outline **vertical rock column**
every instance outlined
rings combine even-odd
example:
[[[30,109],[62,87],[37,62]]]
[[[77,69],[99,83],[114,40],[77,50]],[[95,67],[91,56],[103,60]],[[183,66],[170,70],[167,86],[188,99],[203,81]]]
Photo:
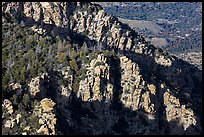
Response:
[[[77,96],[82,98],[83,101],[92,101],[96,100],[101,101],[105,98],[105,100],[109,100],[112,99],[113,90],[113,86],[109,81],[109,66],[106,62],[107,59],[105,58],[103,54],[99,54],[97,58],[91,61],[91,62],[88,68],[87,69],[87,77],[83,80],[81,80],[79,86],[79,90],[77,94]],[[108,85],[104,85],[105,82]]]

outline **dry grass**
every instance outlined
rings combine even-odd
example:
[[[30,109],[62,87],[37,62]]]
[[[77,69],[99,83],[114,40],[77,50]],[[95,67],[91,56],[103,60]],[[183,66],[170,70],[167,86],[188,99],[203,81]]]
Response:
[[[142,28],[140,29],[144,28],[145,30],[145,28],[149,30],[156,35],[163,30],[163,28],[155,23],[155,22],[150,21],[138,20],[130,20],[119,18],[118,19],[123,23],[125,23],[129,25],[130,27],[135,28]]]

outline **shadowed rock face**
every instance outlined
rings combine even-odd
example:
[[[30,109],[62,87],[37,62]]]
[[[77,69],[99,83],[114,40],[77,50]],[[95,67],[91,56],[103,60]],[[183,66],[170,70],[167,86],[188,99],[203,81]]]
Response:
[[[202,134],[201,126],[202,98],[201,100],[202,86],[201,71],[189,64],[172,56],[165,54],[162,50],[158,49],[151,45],[129,28],[125,28],[116,18],[106,15],[100,6],[94,5],[89,3],[49,2],[38,2],[12,3],[4,2],[2,5],[2,11],[12,14],[17,20],[26,22],[24,23],[31,26],[37,25],[34,31],[42,27],[46,32],[63,29],[67,31],[67,35],[71,33],[76,33],[81,36],[86,35],[88,39],[93,40],[101,44],[103,48],[116,51],[117,56],[106,57],[102,54],[98,54],[97,58],[93,59],[90,63],[86,65],[86,77],[79,82],[79,89],[74,92],[72,84],[64,85],[58,85],[57,80],[66,77],[72,81],[73,76],[68,74],[62,70],[58,70],[58,72],[45,74],[39,77],[32,79],[28,86],[31,95],[38,98],[41,102],[46,101],[50,102],[48,110],[56,110],[50,114],[46,114],[48,125],[42,124],[43,120],[39,118],[39,122],[42,126],[36,130],[37,133],[52,134]],[[10,101],[9,105],[4,105],[5,108],[11,108],[12,103]],[[56,116],[56,122],[49,122],[49,119],[55,119]],[[51,24],[54,27],[44,27]],[[62,76],[57,73],[63,73],[66,76]],[[2,126],[8,126],[9,121]],[[41,110],[40,105],[35,108]],[[44,111],[38,113],[43,116]],[[58,32],[56,35],[62,36]],[[51,98],[49,100],[43,98]]]
[[[56,123],[50,123],[47,128],[44,124],[36,131],[37,133],[52,134],[47,131],[52,126],[52,133],[60,134],[200,134],[201,130],[199,116],[199,112],[196,111],[193,104],[190,107],[188,100],[179,97],[186,92],[175,95],[175,91],[171,88],[165,82],[159,81],[159,78],[155,78],[150,75],[146,81],[145,75],[138,64],[125,56],[117,57],[112,57],[106,58],[103,54],[99,54],[97,58],[91,61],[91,62],[87,67],[87,74],[85,79],[80,81],[78,91],[74,91],[67,85],[60,85],[51,88],[56,96],[49,94],[50,90],[46,86],[56,85],[57,79],[62,78],[57,75],[52,75],[52,80],[49,80],[51,74],[47,74],[47,77],[43,77],[45,74],[42,75],[39,84],[32,85],[43,94],[36,94],[35,97],[39,97],[40,101],[42,98],[41,105],[44,110],[39,114],[43,116],[39,120],[39,125],[42,121],[45,112],[52,110],[55,103],[56,103],[56,108],[55,106],[56,113],[52,119],[56,118]],[[36,106],[36,111],[41,108]],[[52,97],[53,101],[48,99]],[[69,77],[68,73],[66,77]],[[48,83],[45,81],[51,81]]]
[[[35,22],[39,25],[47,24],[54,25],[58,27],[62,27],[68,29],[66,30],[74,31],[78,33],[87,32],[87,36],[94,39],[100,41],[102,45],[109,45],[110,47],[114,47],[120,49],[125,49],[129,50],[131,47],[133,39],[132,40],[131,31],[133,30],[127,29],[121,29],[121,24],[117,19],[105,14],[105,13],[100,6],[93,5],[89,3],[61,2],[26,2],[24,3],[20,2],[12,3],[4,2],[2,5],[2,11],[10,13],[16,17],[17,19],[24,20],[25,23],[30,25]],[[109,36],[106,34],[109,33]]]

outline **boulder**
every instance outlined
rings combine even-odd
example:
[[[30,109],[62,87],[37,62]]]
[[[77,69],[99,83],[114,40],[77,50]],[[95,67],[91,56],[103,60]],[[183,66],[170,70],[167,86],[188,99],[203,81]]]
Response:
[[[156,88],[153,84],[149,84],[151,85],[148,85],[148,87],[150,91],[151,94],[155,95],[156,93]]]
[[[36,96],[38,92],[39,94],[40,92],[40,78],[38,77],[34,78],[33,78],[29,84],[28,83],[30,93],[32,96]]]
[[[40,103],[42,107],[44,112],[48,112],[52,111],[55,104],[51,99],[45,98],[43,100],[42,99]]]
[[[143,100],[144,100],[143,105],[144,111],[148,113],[150,113],[154,112],[154,104],[151,102],[149,92],[145,92],[142,96]]]
[[[71,91],[67,90],[69,89],[63,86],[65,85],[61,85],[61,95],[65,97],[68,97],[71,93]]]
[[[17,90],[22,88],[20,87],[22,87],[20,83],[12,83],[8,86],[12,88],[12,90]]]
[[[11,128],[12,125],[11,120],[7,120],[4,125],[4,127]]]
[[[12,114],[14,110],[13,111],[13,107],[11,101],[7,99],[5,99],[3,105],[7,110],[8,113],[11,114]]]
[[[39,124],[42,125],[46,122],[41,118],[39,120]]]
[[[180,103],[179,99],[178,99],[172,95],[168,92],[165,92],[164,95],[164,103],[166,107],[166,113],[167,121],[169,121],[169,122],[174,120],[176,123],[176,120],[178,125],[180,123],[184,129],[185,130],[189,127],[193,125],[196,125],[197,121],[195,116],[193,112],[190,108],[186,108],[186,106],[184,105],[180,105]]]

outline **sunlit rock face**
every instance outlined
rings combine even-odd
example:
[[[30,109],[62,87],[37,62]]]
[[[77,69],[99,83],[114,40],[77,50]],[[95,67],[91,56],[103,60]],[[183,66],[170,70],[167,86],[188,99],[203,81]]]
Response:
[[[1,125],[12,130],[17,125],[23,126],[24,131],[20,134],[43,134],[47,135],[64,134],[92,134],[96,135],[103,134],[201,134],[200,115],[200,108],[202,101],[200,92],[202,79],[199,72],[193,70],[194,68],[179,60],[175,57],[169,55],[165,55],[163,51],[156,48],[147,42],[140,36],[135,33],[130,29],[123,26],[118,19],[106,14],[103,9],[99,6],[88,3],[74,2],[26,2],[22,3],[16,2],[2,2],[2,12],[10,13],[19,20],[23,20],[25,24],[30,24],[32,30],[37,33],[42,34],[47,33],[54,28],[60,31],[61,28],[81,35],[85,35],[88,39],[96,41],[102,48],[109,50],[113,49],[117,55],[107,56],[100,52],[88,63],[84,65],[85,72],[85,78],[79,80],[77,89],[74,89],[73,82],[76,80],[74,74],[68,74],[71,70],[69,65],[61,69],[55,71],[61,74],[61,76],[53,74],[44,73],[38,77],[34,77],[24,85],[30,97],[39,101],[35,105],[34,110],[30,111],[28,117],[34,117],[37,124],[33,125],[26,124],[22,121],[23,115],[20,113],[16,114],[14,108],[14,100],[5,99],[1,105],[5,110],[2,116],[4,119],[6,115],[13,115]],[[11,89],[20,95],[23,90],[23,86],[17,82],[10,84]],[[68,83],[58,83],[62,79],[68,79]],[[50,29],[46,25],[53,25]]]
[[[88,70],[86,74],[87,74],[87,76],[84,80],[80,81],[79,90],[77,94],[77,96],[82,98],[83,101],[92,101],[96,100],[101,101],[104,99],[107,101],[110,101],[113,97],[112,98],[113,90],[113,85],[109,82],[110,80],[110,76],[109,71],[110,68],[108,64],[107,63],[107,58],[105,58],[103,54],[99,54],[97,58],[91,61],[91,62],[87,69]],[[107,87],[103,89],[100,88],[103,87]],[[107,83],[104,82],[107,81]]]

